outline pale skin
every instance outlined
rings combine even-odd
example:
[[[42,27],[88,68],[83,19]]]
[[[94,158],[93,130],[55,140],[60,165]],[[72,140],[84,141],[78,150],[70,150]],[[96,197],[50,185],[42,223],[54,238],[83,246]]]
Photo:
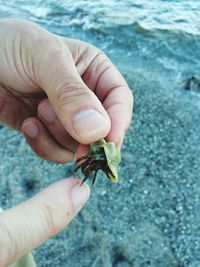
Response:
[[[120,145],[129,126],[131,120],[133,104],[133,96],[123,77],[103,52],[93,46],[78,40],[68,39],[51,33],[36,24],[27,21],[0,19],[0,121],[23,134],[33,151],[44,159],[61,163],[66,163],[73,159],[75,152],[78,157],[82,155],[87,148],[87,144],[97,141],[102,138]],[[51,185],[31,199],[0,214],[0,266],[5,266],[18,259],[26,253],[60,231],[71,221],[87,200],[89,196],[89,187],[85,184],[80,188],[80,180],[75,178],[68,178]],[[54,199],[54,195],[59,196]]]

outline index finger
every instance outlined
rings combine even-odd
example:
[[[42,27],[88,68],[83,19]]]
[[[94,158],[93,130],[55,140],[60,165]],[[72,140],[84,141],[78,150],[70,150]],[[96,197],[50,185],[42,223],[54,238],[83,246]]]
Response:
[[[133,105],[133,95],[128,85],[125,80],[121,74],[104,53],[97,48],[84,42],[76,40],[61,38],[67,46],[71,53],[78,72],[87,86],[94,92],[101,102],[104,108],[107,112],[110,118],[111,122],[111,129],[106,139],[115,143],[116,144],[120,144],[123,140],[124,135],[128,128],[130,124],[132,115]]]
[[[90,64],[86,70],[82,77],[87,86],[94,91],[102,103],[110,118],[111,122],[111,129],[106,139],[115,143],[118,144],[123,140],[124,135],[128,128],[130,124],[132,116],[133,104],[133,95],[128,85],[121,74],[108,58],[106,55],[101,52],[96,55],[96,56]]]

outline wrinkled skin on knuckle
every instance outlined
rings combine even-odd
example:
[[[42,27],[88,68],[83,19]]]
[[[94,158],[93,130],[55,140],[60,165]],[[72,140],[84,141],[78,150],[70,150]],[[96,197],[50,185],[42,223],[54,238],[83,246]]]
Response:
[[[46,35],[40,36],[40,40],[38,44],[42,50],[43,51],[45,51],[45,55],[50,61],[47,63],[51,62],[54,64],[62,62],[64,56],[68,55],[69,53],[68,49],[67,48],[64,44],[61,39],[57,38],[58,37],[48,32]],[[47,46],[48,43],[48,48]]]
[[[7,266],[7,264],[11,262],[15,259],[16,255],[17,247],[17,243],[15,239],[13,237],[5,223],[1,222],[1,219],[0,222],[0,263],[2,267]]]
[[[100,55],[105,55],[102,51],[94,46],[87,44],[87,46],[85,46],[85,50],[84,48],[82,55],[81,53],[78,60],[84,62],[85,67],[86,66],[89,66],[95,58],[99,56]]]
[[[87,99],[91,97],[91,93],[93,93],[85,87],[73,80],[74,81],[69,82],[63,86],[58,90],[56,92],[55,98],[60,107],[77,103],[79,101]]]
[[[31,67],[31,76],[35,83],[40,87],[44,86],[43,85],[44,75],[46,80],[50,80],[54,77],[56,77],[56,73],[63,72],[64,75],[64,68],[61,63],[62,63],[63,59],[69,56],[69,53],[67,48],[61,40],[54,35],[49,32],[45,31],[43,33],[43,29],[40,31],[35,33],[29,38],[27,34],[26,41],[26,45],[29,56],[31,62],[29,64]]]
[[[22,32],[26,33],[27,32],[29,33],[32,29],[39,30],[43,29],[42,28],[42,27],[35,23],[31,21],[19,19],[13,19],[11,22],[15,25],[16,29],[17,29]]]
[[[104,52],[97,47],[92,45],[92,44],[87,43],[83,42],[82,42],[85,48],[84,51],[84,55],[86,59],[89,58],[93,57],[91,58],[93,58],[99,54],[104,54]]]
[[[38,45],[36,44],[45,45],[47,50],[47,45],[52,35],[52,34],[45,29],[43,28],[39,25],[35,23],[30,21],[16,20],[15,26],[15,30],[19,32],[24,41],[27,43],[33,42],[33,45]]]
[[[48,236],[48,238],[49,238],[54,235],[58,232],[58,227],[56,223],[54,217],[55,219],[55,208],[54,208],[51,206],[47,204],[43,204],[44,223],[44,232],[46,232],[46,236]]]
[[[41,51],[48,56],[55,58],[60,57],[60,51],[61,51],[66,48],[62,40],[56,35],[43,28],[39,25],[33,22],[24,20],[17,20],[17,19],[10,23],[8,21],[8,28],[16,34],[19,34],[21,38],[26,45],[27,47],[34,48],[32,52],[34,57],[38,55],[34,53]]]
[[[65,60],[63,59],[69,59],[71,56],[68,51],[66,47],[63,47],[63,44],[57,44],[57,47],[56,44],[56,42],[55,45],[53,43],[52,45],[45,54],[45,56],[43,59],[42,68],[44,68],[41,72],[45,69],[49,71],[46,72],[46,79],[47,79],[51,80],[53,76],[55,81],[56,80],[57,80],[57,84],[60,84],[66,75],[71,72],[70,67],[71,69],[71,64],[65,64]],[[52,64],[51,68],[49,68],[49,64]],[[57,86],[56,83],[55,86]]]
[[[59,37],[63,40],[64,40],[67,45],[70,52],[74,60],[76,66],[80,61],[84,62],[84,64],[82,64],[86,66],[89,65],[93,58],[100,52],[102,51],[98,49],[98,48],[90,44],[83,41],[78,40],[74,39],[68,39],[63,37]]]
[[[10,31],[13,31],[13,35],[12,33],[13,38],[17,38],[14,36],[18,35],[23,45],[23,49],[30,53],[31,53],[32,48],[34,48],[32,52],[33,53],[34,53],[38,50],[38,46],[44,46],[47,50],[47,43],[49,46],[49,42],[52,38],[51,36],[52,34],[37,24],[29,21],[18,20],[14,20],[14,27],[12,24],[10,28],[9,27]],[[32,56],[36,56],[37,52],[35,55]]]
[[[1,21],[2,27],[3,25],[2,31],[4,27],[4,31],[6,30],[7,33],[12,33],[10,34],[18,33],[22,36],[28,34],[30,35],[31,34],[33,30],[37,31],[42,29],[42,27],[35,23],[30,21],[18,19],[2,19]]]

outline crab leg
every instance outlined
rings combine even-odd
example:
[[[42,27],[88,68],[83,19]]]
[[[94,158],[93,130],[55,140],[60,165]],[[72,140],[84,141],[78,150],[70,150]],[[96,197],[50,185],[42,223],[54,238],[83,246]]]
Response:
[[[92,184],[93,186],[96,180],[97,174],[97,172],[99,171],[96,170],[93,177]]]

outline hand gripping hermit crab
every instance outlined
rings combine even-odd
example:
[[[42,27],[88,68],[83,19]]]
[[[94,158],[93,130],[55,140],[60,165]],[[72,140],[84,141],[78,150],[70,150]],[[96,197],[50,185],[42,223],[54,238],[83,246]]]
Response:
[[[106,142],[103,138],[97,142],[90,144],[88,153],[82,157],[76,160],[75,166],[74,168],[74,172],[78,171],[79,168],[84,176],[83,182],[89,178],[92,178],[92,184],[94,184],[96,180],[97,174],[98,171],[101,170],[107,175],[108,179],[115,183],[118,182],[118,167],[121,160],[120,150],[116,147],[114,143],[110,142]]]

